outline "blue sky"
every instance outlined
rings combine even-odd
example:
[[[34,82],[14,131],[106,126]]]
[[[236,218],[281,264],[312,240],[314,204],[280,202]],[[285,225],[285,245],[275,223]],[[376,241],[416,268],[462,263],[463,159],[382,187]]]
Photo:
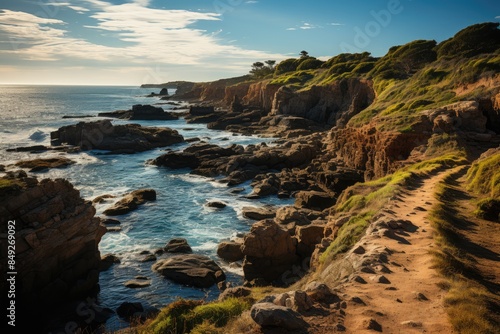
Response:
[[[369,51],[375,56],[383,56],[391,46],[403,44],[416,39],[433,39],[439,42],[452,36],[461,29],[475,23],[500,21],[500,1],[496,0],[316,0],[305,1],[289,0],[3,0],[0,4],[0,83],[33,84],[104,84],[135,85],[179,80],[206,81],[246,74],[254,61],[279,60],[297,56],[301,50],[307,50],[310,55],[325,59],[343,52]]]

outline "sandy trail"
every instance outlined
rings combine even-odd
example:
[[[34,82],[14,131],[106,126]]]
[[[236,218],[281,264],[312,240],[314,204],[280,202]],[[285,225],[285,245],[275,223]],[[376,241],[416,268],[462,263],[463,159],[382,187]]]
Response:
[[[343,323],[347,333],[372,333],[376,331],[387,333],[454,333],[443,305],[443,299],[446,292],[437,286],[443,280],[432,266],[432,256],[430,252],[435,246],[433,238],[433,230],[428,219],[429,211],[436,201],[434,194],[435,187],[447,173],[442,172],[419,180],[413,187],[409,187],[385,206],[382,219],[389,228],[376,228],[368,233],[354,248],[361,246],[368,252],[374,249],[385,250],[380,258],[382,263],[362,268],[362,272],[356,273],[340,289],[340,295],[344,300],[348,300]]]

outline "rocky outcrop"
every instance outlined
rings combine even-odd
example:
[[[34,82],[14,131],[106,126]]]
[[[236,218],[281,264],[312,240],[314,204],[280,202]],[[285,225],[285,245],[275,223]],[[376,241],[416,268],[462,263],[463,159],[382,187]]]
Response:
[[[84,297],[96,292],[101,258],[98,246],[100,240],[106,229],[100,225],[100,219],[95,217],[95,210],[91,203],[82,199],[78,191],[68,181],[61,179],[52,180],[46,179],[39,181],[35,178],[27,177],[25,173],[19,173],[17,178],[1,179],[2,185],[0,196],[1,238],[2,259],[8,259],[8,240],[15,240],[15,260],[11,268],[6,268],[7,261],[3,261],[0,266],[3,273],[15,271],[15,299],[19,326],[23,325],[22,321],[31,323],[36,322],[40,329],[46,324],[47,319],[52,319],[59,315],[51,313],[55,306],[59,306],[78,298]],[[7,296],[6,280],[1,281],[2,293]],[[25,315],[30,315],[30,319],[25,319]]]
[[[152,201],[156,200],[156,191],[152,189],[139,189],[141,190],[136,190],[126,195],[112,206],[103,212],[105,215],[112,216],[122,215],[130,212],[136,209],[141,205],[148,201]]]
[[[336,157],[343,162],[346,167],[361,171],[364,171],[364,178],[368,180],[381,177],[396,170],[409,156],[412,150],[417,147],[426,143],[431,134],[422,132],[411,132],[403,133],[396,131],[380,131],[373,127],[368,125],[360,128],[355,128],[349,127],[332,131],[329,134],[327,151],[335,153]]]
[[[212,177],[219,175],[227,175],[225,181],[231,185],[239,184],[252,178],[259,174],[269,170],[280,170],[284,168],[293,168],[307,165],[320,151],[320,138],[316,136],[294,139],[281,146],[249,145],[245,147],[238,145],[233,145],[226,148],[206,143],[195,143],[182,152],[169,152],[149,162],[154,165],[172,168],[192,168],[195,174]]]
[[[225,275],[221,268],[212,260],[206,256],[193,254],[186,254],[184,255],[178,255],[165,259],[160,260],[152,266],[152,270],[158,272],[165,277],[178,283],[203,288],[207,288],[225,280]]]
[[[97,114],[100,117],[109,117],[122,119],[133,120],[175,120],[179,118],[176,115],[168,112],[165,112],[163,108],[159,107],[155,107],[150,105],[142,105],[134,105],[131,110],[120,110],[112,112],[105,112]]]
[[[281,275],[293,265],[299,259],[296,255],[296,241],[291,237],[289,233],[282,229],[272,220],[263,220],[254,224],[249,233],[245,236],[243,245],[241,250],[245,257],[243,264],[243,269],[246,281],[251,281],[255,279],[263,279],[269,283],[280,279]]]
[[[168,128],[143,127],[137,124],[114,125],[108,120],[93,122],[81,122],[75,125],[65,126],[60,128],[56,131],[51,133],[51,145],[57,145],[64,144],[78,146],[84,150],[91,150],[93,149],[111,151],[113,153],[132,153],[144,151],[159,147],[163,147],[183,142],[184,138],[175,130]]]
[[[375,97],[375,93],[373,89],[373,84],[370,80],[356,79],[343,79],[328,85],[322,86],[313,86],[306,90],[295,91],[287,86],[283,86],[276,92],[273,103],[271,114],[278,115],[290,115],[302,117],[316,122],[321,124],[344,126],[352,117],[371,104]]]

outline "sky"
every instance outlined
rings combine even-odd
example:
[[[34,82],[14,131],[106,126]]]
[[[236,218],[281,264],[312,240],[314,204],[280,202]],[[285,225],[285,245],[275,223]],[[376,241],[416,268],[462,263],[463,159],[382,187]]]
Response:
[[[132,85],[147,83],[159,83],[178,80],[207,81],[247,74],[253,62],[298,57],[301,50],[305,50],[312,56],[325,60],[342,52],[368,52],[377,57],[383,56],[391,46],[404,44],[419,39],[443,41],[469,25],[485,22],[500,22],[500,1],[495,0],[293,0],[1,0],[0,5],[0,84]]]

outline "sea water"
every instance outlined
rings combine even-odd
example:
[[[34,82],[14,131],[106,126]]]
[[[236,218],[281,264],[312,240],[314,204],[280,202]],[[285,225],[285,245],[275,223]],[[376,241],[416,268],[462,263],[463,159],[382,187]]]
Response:
[[[217,244],[239,233],[248,231],[252,222],[242,217],[241,210],[243,206],[282,205],[291,204],[289,200],[283,200],[272,197],[257,201],[243,197],[252,191],[248,182],[238,186],[245,189],[242,193],[234,194],[229,187],[214,178],[207,178],[190,174],[189,169],[175,170],[149,165],[145,162],[164,153],[165,149],[182,150],[189,145],[185,143],[131,155],[110,155],[97,151],[92,151],[75,154],[55,153],[32,154],[23,152],[5,152],[8,148],[36,145],[50,145],[50,133],[62,126],[84,121],[92,121],[100,119],[95,117],[82,119],[63,119],[64,115],[78,116],[95,115],[99,112],[130,109],[135,104],[157,104],[167,110],[172,109],[172,105],[166,104],[156,97],[145,97],[155,89],[141,89],[136,87],[82,86],[0,86],[0,164],[9,165],[19,160],[64,155],[78,163],[64,169],[57,169],[35,174],[39,178],[65,178],[71,181],[85,199],[91,200],[98,196],[110,194],[116,197],[108,202],[96,205],[97,215],[103,216],[102,212],[122,195],[133,190],[152,187],[157,193],[157,200],[144,205],[134,212],[117,217],[121,222],[121,231],[105,233],[99,245],[101,255],[112,253],[122,260],[100,275],[99,306],[115,310],[122,302],[141,302],[145,308],[160,308],[180,297],[190,299],[215,299],[219,293],[216,287],[201,289],[184,286],[166,279],[151,270],[152,262],[140,262],[144,257],[140,252],[147,251],[152,252],[164,246],[170,239],[181,237],[187,239],[194,253],[210,256],[225,270],[229,283],[238,284],[242,283],[241,268],[232,268],[216,256]],[[196,137],[204,141],[224,146],[235,144],[247,145],[265,142],[272,145],[272,139],[234,134],[224,131],[210,130],[203,124],[188,124],[181,118],[173,121],[132,121],[143,126],[168,127],[178,130],[186,139]],[[138,289],[126,288],[123,283],[137,276],[144,276],[151,280],[151,286]],[[115,315],[107,323],[108,329],[114,330],[128,325]],[[212,200],[224,201],[228,206],[220,210],[208,208],[205,204]],[[128,121],[113,120],[113,124],[124,124]]]

